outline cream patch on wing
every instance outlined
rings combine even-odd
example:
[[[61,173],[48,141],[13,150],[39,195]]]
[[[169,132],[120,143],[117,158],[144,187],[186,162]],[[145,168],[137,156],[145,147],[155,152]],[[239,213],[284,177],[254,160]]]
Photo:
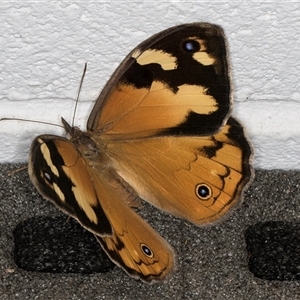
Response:
[[[59,177],[59,173],[58,170],[53,163],[51,159],[51,157],[49,149],[42,139],[39,138],[38,141],[40,144],[40,148],[43,155],[43,157],[47,163],[47,164],[50,168],[53,174],[54,174],[58,177]]]
[[[215,63],[215,59],[209,56],[209,54],[205,52],[200,52],[202,51],[194,53],[193,58],[200,63],[205,66],[213,65]]]
[[[181,108],[185,107],[189,107],[193,111],[200,114],[204,114],[208,115],[218,110],[218,104],[215,98],[208,94],[207,93],[207,89],[202,86],[185,84],[178,86],[178,90],[175,94],[169,89],[167,88],[165,84],[159,81],[153,81],[152,86],[151,84],[150,92],[141,103],[139,107],[148,106],[157,106],[155,107],[164,106],[174,107],[176,106]]]
[[[206,44],[205,40],[197,39],[195,38],[194,40],[198,42],[200,45],[200,51],[196,52],[193,54],[193,58],[200,63],[205,66],[207,66],[215,64],[215,58],[211,56],[210,55],[210,54],[206,52],[207,50]]]
[[[62,202],[65,202],[65,196],[59,187],[56,183],[53,183],[53,188],[55,192],[58,196]]]
[[[147,65],[153,63],[155,63],[161,65],[162,69],[165,70],[173,70],[177,68],[177,58],[168,53],[164,52],[160,50],[152,49],[150,49],[143,52],[139,51],[141,50],[135,50],[137,51],[133,52],[132,57],[135,58],[139,65]]]

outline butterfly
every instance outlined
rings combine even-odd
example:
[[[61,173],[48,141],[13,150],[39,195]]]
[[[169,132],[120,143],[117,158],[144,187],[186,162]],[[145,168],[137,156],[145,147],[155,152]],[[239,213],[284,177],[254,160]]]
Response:
[[[32,143],[28,168],[31,181],[42,196],[51,201],[64,212],[73,217],[83,226],[93,233],[112,261],[122,268],[132,277],[150,283],[161,281],[170,275],[175,267],[174,250],[154,229],[135,212],[134,207],[139,207],[142,199],[162,210],[198,225],[211,223],[220,219],[239,202],[242,192],[249,184],[253,174],[251,165],[252,149],[240,123],[230,116],[232,101],[227,46],[222,28],[208,23],[192,23],[174,27],[158,33],[140,44],[124,59],[100,94],[88,119],[86,133],[62,120],[68,138],[51,135],[38,135]]]

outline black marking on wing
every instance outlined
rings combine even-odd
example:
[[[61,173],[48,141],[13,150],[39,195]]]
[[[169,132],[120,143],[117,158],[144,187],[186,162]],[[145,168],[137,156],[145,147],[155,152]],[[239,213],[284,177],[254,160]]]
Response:
[[[223,147],[223,143],[214,139],[213,135],[211,138],[214,142],[214,145],[212,146],[205,146],[199,150],[205,155],[205,157],[212,159],[211,158],[215,157],[219,149],[221,149]]]
[[[242,149],[243,149],[242,154],[242,162],[243,171],[241,172],[243,175],[243,181],[249,181],[249,178],[253,177],[252,176],[253,170],[251,165],[252,149],[251,145],[247,138],[243,128],[239,122],[235,119],[232,117],[230,117],[227,122],[227,125],[230,125],[228,134],[227,135],[233,145],[237,146]]]

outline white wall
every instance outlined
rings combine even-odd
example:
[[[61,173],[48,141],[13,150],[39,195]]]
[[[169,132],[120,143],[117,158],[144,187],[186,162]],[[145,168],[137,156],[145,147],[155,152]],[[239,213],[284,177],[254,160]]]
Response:
[[[74,104],[84,63],[88,61],[88,69],[81,95],[75,124],[84,129],[86,120],[94,100],[114,70],[129,51],[146,38],[159,31],[178,24],[203,21],[219,24],[224,28],[229,42],[234,88],[234,115],[244,123],[255,148],[254,167],[259,168],[300,169],[300,79],[300,3],[279,2],[210,2],[168,2],[154,1],[141,3],[120,1],[101,2],[91,1],[48,1],[3,1],[1,5],[0,16],[1,31],[0,38],[1,49],[0,54],[0,117],[16,117],[34,120],[42,120],[59,124],[61,115],[70,122],[72,118]],[[53,126],[15,121],[0,121],[0,162],[15,162],[26,161],[31,141],[35,135],[43,133],[64,133]]]

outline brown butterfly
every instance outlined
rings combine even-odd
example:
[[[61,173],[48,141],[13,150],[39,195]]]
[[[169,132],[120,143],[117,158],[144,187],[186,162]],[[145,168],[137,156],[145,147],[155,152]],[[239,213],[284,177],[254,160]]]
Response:
[[[83,132],[62,120],[69,139],[51,135],[43,135],[36,137],[32,144],[29,162],[29,174],[33,183],[42,196],[76,219],[87,229],[93,232],[105,251],[113,261],[133,277],[149,283],[165,279],[174,268],[174,253],[170,245],[130,208],[138,206],[142,199],[167,212],[198,225],[209,223],[220,219],[239,201],[242,192],[251,180],[252,170],[250,163],[252,151],[241,125],[229,115],[232,102],[226,44],[223,31],[219,26],[203,23],[193,23],[174,27],[157,34],[143,42],[128,55],[115,72],[98,98],[87,123],[87,131]]]

